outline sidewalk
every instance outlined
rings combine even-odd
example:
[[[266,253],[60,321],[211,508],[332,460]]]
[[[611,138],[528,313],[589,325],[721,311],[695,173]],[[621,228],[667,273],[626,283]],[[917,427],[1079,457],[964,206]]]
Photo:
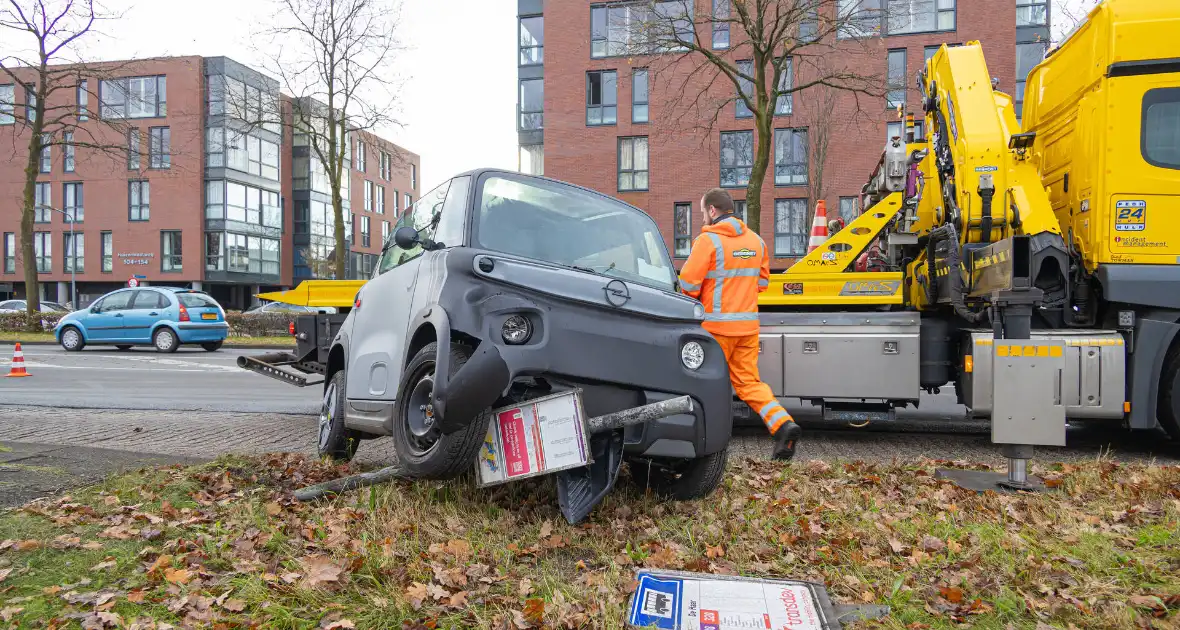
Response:
[[[177,463],[186,464],[198,463],[207,460],[199,457],[158,455],[78,446],[54,445],[20,442],[0,442],[0,508],[18,505],[39,497],[58,494],[68,489],[97,482],[111,474],[139,468]]]

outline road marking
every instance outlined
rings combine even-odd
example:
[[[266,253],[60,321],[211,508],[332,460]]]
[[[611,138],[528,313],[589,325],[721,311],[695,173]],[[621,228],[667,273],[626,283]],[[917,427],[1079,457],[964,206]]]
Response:
[[[32,364],[26,363],[26,367],[30,369],[30,371],[34,368],[39,369],[93,370],[112,371],[133,371],[156,372],[175,372],[198,373],[211,373],[220,372],[221,370],[186,369],[166,368],[128,367],[115,367],[105,366],[101,367],[81,366],[65,366],[45,364]]]

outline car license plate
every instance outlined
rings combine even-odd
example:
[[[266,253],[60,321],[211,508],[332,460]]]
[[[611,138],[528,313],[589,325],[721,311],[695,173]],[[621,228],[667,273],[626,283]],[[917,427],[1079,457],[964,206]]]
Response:
[[[205,320],[216,320],[217,318],[217,314],[215,313],[203,313],[202,315],[202,319]]]

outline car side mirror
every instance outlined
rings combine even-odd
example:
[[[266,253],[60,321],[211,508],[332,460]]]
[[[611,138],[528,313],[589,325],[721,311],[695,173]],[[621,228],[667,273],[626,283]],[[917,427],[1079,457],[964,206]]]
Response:
[[[411,249],[419,243],[420,239],[417,231],[411,227],[407,226],[396,229],[394,236],[394,241],[397,246],[403,249]]]
[[[99,313],[99,309],[98,306],[93,306],[88,309],[90,313],[95,314]]]

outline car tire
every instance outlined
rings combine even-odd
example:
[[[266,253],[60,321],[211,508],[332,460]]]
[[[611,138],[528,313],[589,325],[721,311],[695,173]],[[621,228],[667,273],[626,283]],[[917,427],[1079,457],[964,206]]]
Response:
[[[317,452],[320,457],[326,457],[340,461],[348,461],[354,456],[363,434],[347,429],[344,422],[345,410],[347,402],[345,389],[346,377],[343,369],[333,375],[326,385],[318,423],[318,431]]]
[[[728,448],[716,453],[693,459],[663,462],[633,461],[630,465],[632,481],[641,488],[649,489],[659,497],[683,501],[702,498],[712,493],[720,484],[724,477],[728,459]]]
[[[1180,441],[1180,345],[1170,351],[1161,374],[1157,404],[1157,417],[1160,425],[1173,440]]]
[[[117,350],[122,351],[126,351],[132,348],[132,345],[124,344],[120,344],[115,346]]]
[[[455,478],[473,469],[477,453],[485,438],[491,416],[490,410],[484,411],[465,428],[447,435],[442,434],[432,416],[430,401],[432,397],[437,343],[431,343],[418,352],[404,370],[398,392],[392,436],[399,462],[409,475],[418,478],[443,479]],[[472,355],[472,350],[466,346],[451,343],[449,373],[452,378]]]
[[[203,349],[209,352],[214,352],[218,350],[222,347],[223,343],[221,340],[217,342],[202,343],[201,346]]]
[[[62,346],[66,351],[71,352],[81,351],[85,346],[85,340],[79,329],[73,326],[65,326],[60,335],[60,342]]]
[[[175,353],[180,345],[178,336],[171,328],[164,326],[156,330],[152,338],[153,345],[159,353]]]

